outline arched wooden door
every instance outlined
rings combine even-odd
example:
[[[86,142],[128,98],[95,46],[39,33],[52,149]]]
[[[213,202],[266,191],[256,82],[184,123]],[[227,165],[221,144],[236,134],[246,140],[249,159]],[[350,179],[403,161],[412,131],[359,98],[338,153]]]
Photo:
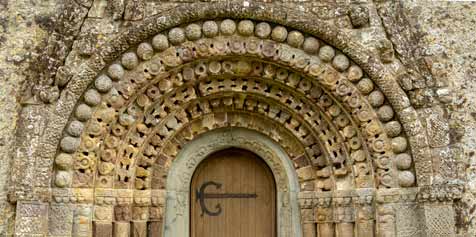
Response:
[[[197,169],[194,175],[191,186],[191,237],[276,237],[276,191],[274,179],[271,171],[264,161],[251,152],[238,149],[228,149],[213,154],[202,162]]]

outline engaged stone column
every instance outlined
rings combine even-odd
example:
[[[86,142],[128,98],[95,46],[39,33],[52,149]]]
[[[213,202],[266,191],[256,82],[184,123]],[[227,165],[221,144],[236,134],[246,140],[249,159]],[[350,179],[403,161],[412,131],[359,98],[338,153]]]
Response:
[[[395,213],[395,211],[392,205],[390,204],[384,204],[378,207],[377,216],[377,237],[396,237]]]
[[[334,198],[335,211],[336,227],[336,237],[354,237],[354,214],[353,201],[351,196],[345,196],[343,197],[338,197]]]
[[[35,164],[42,159],[39,154],[44,154],[40,145],[43,132],[46,122],[46,116],[44,116],[46,108],[42,105],[24,104],[16,126],[17,128],[16,132],[15,149],[13,153],[10,175],[11,177],[0,178],[0,186],[3,190],[4,185],[8,184],[10,192],[10,200],[40,200],[32,197],[37,182],[46,180],[46,187],[49,187],[50,177],[50,172],[46,172],[39,177],[35,172],[36,168]],[[0,167],[0,170],[4,170],[8,169],[9,162],[5,162],[5,167]],[[50,164],[52,161],[44,159]],[[11,178],[10,182],[5,182],[10,178]],[[16,227],[14,232],[17,232]]]
[[[114,225],[114,237],[130,237],[130,223],[128,222],[115,222]]]
[[[147,222],[143,221],[133,221],[132,224],[132,237],[147,237]]]
[[[453,203],[454,199],[461,198],[463,187],[459,185],[451,185],[447,184],[445,185],[438,185],[422,187],[420,191],[418,200],[422,205],[425,221],[425,232],[426,236],[438,237],[449,236],[456,236],[455,223],[455,213],[453,207]]]
[[[75,205],[56,203],[52,203],[50,206],[48,222],[48,227],[49,231],[48,236],[55,237],[72,237],[73,221],[74,209]]]
[[[93,231],[93,235],[96,236],[113,237],[113,223],[114,215],[113,217],[114,209],[113,205],[115,200],[114,193],[113,189],[95,189],[95,203],[96,205],[94,209],[94,218]]]
[[[132,215],[132,212],[130,204],[126,204],[122,204],[114,207],[115,222],[114,225],[114,237],[130,237],[130,223]]]
[[[321,197],[317,199],[317,204],[315,213],[316,213],[317,226],[318,236],[321,237],[334,237],[334,216],[333,209],[331,205],[332,201],[332,197]]]
[[[48,215],[48,204],[39,202],[22,202],[17,203],[15,232],[15,236],[46,236],[48,233],[48,218],[46,218]]]
[[[132,237],[147,237],[147,222],[149,215],[149,207],[145,206],[135,206],[133,209],[133,218],[132,225],[131,229]]]
[[[149,236],[152,237],[162,237],[163,227],[163,222],[151,222],[149,226]]]
[[[112,237],[113,231],[113,226],[112,222],[113,216],[113,207],[111,206],[96,206],[95,208],[94,223],[94,236],[102,236],[106,237],[110,236]]]
[[[95,221],[94,223],[93,230],[94,236],[108,237],[112,237],[113,235],[113,227],[112,223],[108,222],[103,222]]]
[[[313,203],[314,198],[313,196],[313,192],[302,192],[300,195],[300,200],[299,198],[300,203],[301,215],[302,222],[303,236],[306,237],[316,237],[317,232],[316,231],[316,223],[314,214]]]
[[[375,226],[374,221],[374,208],[370,205],[363,205],[359,207],[357,216],[356,220],[357,220],[356,226],[357,224],[357,236],[361,236],[372,237],[374,236],[374,230]]]
[[[354,235],[354,224],[350,222],[344,222],[342,223],[337,223],[336,226],[336,236],[339,237],[353,237]]]
[[[40,154],[49,155],[42,152],[41,142],[46,120],[45,112],[47,112],[47,108],[40,102],[33,99],[22,104],[22,108],[17,125],[15,145],[15,151],[11,153],[13,154],[11,172],[3,172],[9,169],[10,162],[5,162],[0,169],[2,174],[9,174],[8,177],[0,177],[0,188],[4,191],[5,185],[9,185],[8,189],[10,193],[9,200],[18,202],[16,207],[15,236],[46,236],[48,233],[48,203],[40,201],[49,195],[50,174],[49,170],[44,173],[36,173],[37,163],[46,164],[52,163],[49,159],[43,159]],[[0,201],[0,206],[8,206],[7,199],[3,198]],[[38,190],[38,184],[46,184],[40,187],[46,187],[42,190]],[[6,220],[4,224],[9,224]]]
[[[164,210],[165,202],[165,198],[166,194],[165,190],[152,190],[151,195],[151,206],[149,210],[149,219],[148,236],[151,237],[162,237],[163,229]]]
[[[374,237],[374,231],[375,225],[374,223],[375,219],[374,217],[375,209],[373,205],[373,201],[374,199],[372,194],[366,194],[359,196],[356,202],[356,233],[358,237],[362,236],[369,237]]]
[[[455,214],[451,203],[426,203],[423,208],[425,215],[426,236],[438,237],[449,236],[456,236],[455,225]]]
[[[149,221],[150,219],[149,228],[149,232],[148,236],[151,237],[162,237],[163,225],[163,207],[157,206],[153,206],[151,207],[150,208],[150,212]]]
[[[91,205],[87,204],[83,204],[85,205],[77,205],[75,211],[74,210],[73,227],[73,237],[90,237],[92,232],[92,218]]]
[[[134,202],[131,231],[132,237],[147,237],[148,229],[148,222],[150,213],[151,201],[151,190],[135,190],[134,193]]]

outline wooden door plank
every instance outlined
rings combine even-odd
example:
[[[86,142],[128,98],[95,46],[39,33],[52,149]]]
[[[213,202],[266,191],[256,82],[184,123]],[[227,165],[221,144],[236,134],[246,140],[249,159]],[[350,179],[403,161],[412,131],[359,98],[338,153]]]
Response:
[[[252,153],[243,150],[233,149],[229,149],[212,155],[200,164],[192,180],[191,187],[191,237],[276,237],[276,190],[272,173],[266,164],[258,157]],[[218,190],[211,186],[206,189],[206,193],[254,193],[259,194],[257,198],[240,198],[209,199],[205,200],[205,206],[212,211],[216,211],[215,206],[219,203],[222,209],[222,213],[217,216],[201,215],[201,210],[200,203],[196,201],[196,196],[195,192],[204,183],[210,181],[214,181],[222,184],[222,188]]]
[[[239,155],[234,153],[229,155],[231,156],[226,158],[229,159],[227,167],[227,193],[236,193],[240,192],[240,177],[242,172],[239,157],[236,156]],[[226,200],[227,216],[226,225],[227,227],[226,236],[235,237],[239,237],[239,229],[236,225],[237,221],[239,221],[240,217],[240,205],[239,200],[234,200],[228,199]]]

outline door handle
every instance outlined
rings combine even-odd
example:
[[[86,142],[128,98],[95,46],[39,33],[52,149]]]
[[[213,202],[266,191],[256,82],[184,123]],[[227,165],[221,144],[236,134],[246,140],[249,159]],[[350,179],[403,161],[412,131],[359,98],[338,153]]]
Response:
[[[235,193],[205,193],[206,188],[209,186],[215,186],[216,189],[221,189],[222,185],[222,184],[217,182],[211,181],[209,181],[202,184],[199,189],[196,190],[196,198],[200,205],[202,211],[201,215],[202,217],[205,213],[206,214],[210,216],[218,216],[222,213],[222,209],[220,204],[215,205],[216,211],[210,211],[207,207],[205,203],[205,199],[214,199],[237,198],[241,199],[248,198],[257,198],[258,196],[257,194]]]

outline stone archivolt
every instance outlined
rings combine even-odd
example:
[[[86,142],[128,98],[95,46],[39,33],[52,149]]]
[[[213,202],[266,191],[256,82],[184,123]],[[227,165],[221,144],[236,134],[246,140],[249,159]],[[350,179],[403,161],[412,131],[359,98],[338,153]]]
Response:
[[[303,191],[302,207],[305,212],[309,195],[340,196],[334,192],[369,188],[382,189],[415,186],[412,160],[405,135],[392,107],[373,81],[366,76],[363,70],[342,53],[320,40],[295,30],[272,24],[247,20],[228,20],[196,22],[162,32],[123,53],[99,74],[77,103],[63,134],[55,160],[54,199],[60,203],[95,203],[97,212],[107,216],[96,215],[95,220],[112,220],[113,206],[116,221],[141,220],[160,219],[163,205],[163,191],[170,165],[180,148],[199,134],[216,128],[241,127],[258,131],[270,137],[284,148],[293,162]],[[323,213],[327,212],[319,198],[311,198],[311,203]],[[338,222],[342,218],[330,213],[330,222]],[[328,222],[320,217],[311,217],[310,222]],[[343,205],[352,211],[354,203],[345,201]],[[328,210],[339,214],[341,208]],[[356,221],[352,216],[347,222]],[[91,196],[94,189],[96,197]]]
[[[299,180],[298,202],[290,194],[278,203],[285,211],[281,216],[300,215],[289,206],[299,202],[302,231],[305,237],[330,236],[454,236],[453,200],[461,198],[462,187],[450,179],[442,181],[440,167],[456,165],[447,147],[439,147],[449,143],[449,130],[443,116],[415,110],[397,81],[406,89],[411,90],[412,69],[398,65],[393,49],[398,42],[385,39],[372,43],[375,52],[366,51],[351,35],[372,24],[366,4],[355,4],[339,17],[344,24],[332,17],[320,17],[278,3],[240,2],[227,1],[204,5],[194,4],[175,8],[139,22],[99,48],[94,55],[89,47],[79,50],[81,55],[90,57],[74,71],[62,66],[57,72],[54,86],[38,89],[39,100],[22,108],[16,154],[13,163],[10,201],[16,204],[15,234],[19,236],[91,236],[147,236],[157,236],[160,232],[170,199],[174,202],[173,210],[183,217],[188,213],[186,195],[172,195],[165,187],[171,167],[181,160],[181,149],[215,132],[241,130],[271,139],[287,153],[278,159],[270,152],[263,152],[262,159],[276,161],[272,167],[276,180],[289,180],[276,160],[289,157]],[[245,136],[240,140],[212,141],[216,145],[247,143],[248,147],[260,149],[264,143],[247,141]],[[114,18],[142,19],[144,12],[137,18],[120,12],[122,1],[112,1]],[[126,11],[145,8],[142,1],[129,1]],[[333,9],[318,5],[311,10],[332,15]],[[188,169],[200,160],[194,156],[186,165]],[[183,177],[181,190],[188,187],[187,179]],[[292,233],[289,223],[279,227]],[[292,190],[287,185],[278,185],[279,190]],[[212,149],[210,144],[202,145],[207,149]],[[239,139],[230,135],[227,139]]]
[[[294,165],[299,179],[301,192],[299,198],[304,236],[352,236],[395,235],[398,223],[398,236],[418,236],[419,222],[406,216],[416,216],[416,201],[430,203],[442,213],[425,216],[434,229],[446,234],[454,224],[433,222],[453,210],[445,205],[453,201],[455,191],[416,187],[430,184],[432,171],[426,134],[406,96],[382,63],[390,63],[393,59],[392,43],[386,41],[379,47],[380,55],[370,56],[340,30],[320,20],[309,22],[307,13],[296,12],[280,5],[263,7],[258,4],[246,2],[247,6],[231,3],[215,3],[204,8],[187,7],[174,9],[170,13],[144,21],[107,44],[78,69],[79,74],[69,75],[40,145],[41,151],[34,163],[37,178],[31,185],[20,178],[13,178],[15,185],[14,200],[18,199],[17,234],[43,234],[45,222],[38,217],[49,213],[49,236],[89,236],[93,220],[96,234],[112,232],[112,221],[116,236],[127,235],[144,236],[147,225],[158,233],[163,216],[166,192],[165,185],[170,167],[181,148],[202,134],[214,129],[241,128],[257,131],[272,139],[284,149]],[[369,21],[368,8],[361,6],[352,8],[349,16],[354,27],[364,27]],[[202,19],[228,17],[257,19],[196,21]],[[50,209],[31,201],[40,200],[50,202]],[[54,176],[49,176],[54,156]],[[38,223],[34,228],[24,223]]]

